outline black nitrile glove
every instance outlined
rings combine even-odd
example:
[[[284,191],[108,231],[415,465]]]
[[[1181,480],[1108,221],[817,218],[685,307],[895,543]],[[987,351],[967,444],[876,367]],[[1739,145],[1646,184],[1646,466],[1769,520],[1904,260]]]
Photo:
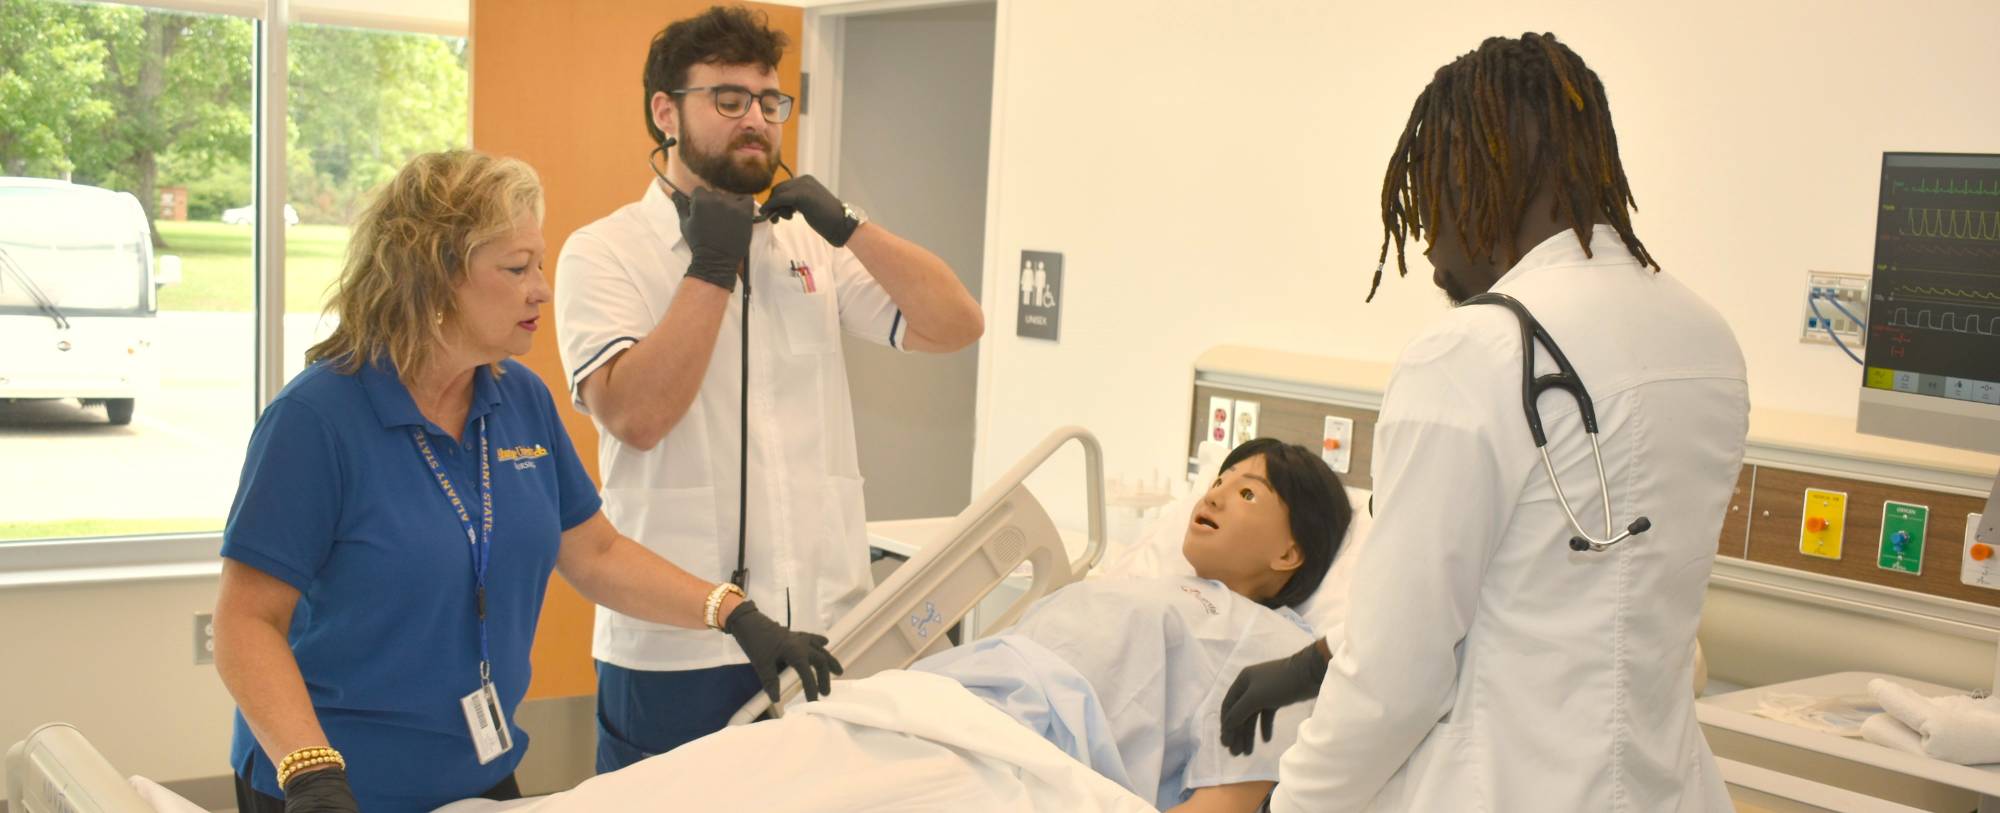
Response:
[[[807,224],[832,246],[843,247],[860,224],[849,217],[849,208],[810,174],[790,179],[774,187],[761,210],[775,220],[789,218],[795,213],[803,215]]]
[[[1315,642],[1291,656],[1246,667],[1237,677],[1225,695],[1221,716],[1221,741],[1234,756],[1246,756],[1253,752],[1260,717],[1263,742],[1269,742],[1272,737],[1276,711],[1280,708],[1315,698],[1318,694],[1329,664]]]
[[[840,675],[844,669],[826,648],[828,639],[821,635],[792,631],[759,612],[752,601],[743,601],[730,613],[723,627],[724,632],[733,636],[747,656],[765,691],[774,704],[779,701],[779,678],[786,667],[794,669],[800,678],[807,701],[813,701],[830,692],[831,675]]]
[[[333,767],[299,773],[291,777],[284,789],[284,813],[359,813],[359,809],[348,782],[344,769]]]
[[[695,189],[692,198],[677,192],[672,194],[679,216],[681,229],[693,256],[686,275],[733,292],[737,283],[738,271],[748,253],[755,207],[754,200],[748,196],[724,193],[705,188]]]

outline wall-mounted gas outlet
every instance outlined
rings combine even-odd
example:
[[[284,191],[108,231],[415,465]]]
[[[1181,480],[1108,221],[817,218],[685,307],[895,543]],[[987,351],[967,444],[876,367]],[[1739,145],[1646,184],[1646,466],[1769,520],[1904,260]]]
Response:
[[[200,665],[214,663],[214,625],[212,613],[199,613],[194,616],[194,663]]]
[[[1996,551],[1992,546],[1977,540],[1975,532],[1982,514],[1968,514],[1961,564],[1961,582],[1967,585],[1992,589],[2000,589],[2000,561],[1995,560]]]
[[[1865,342],[1869,302],[1870,276],[1812,271],[1808,273],[1807,291],[1802,304],[1802,342],[1832,344],[1833,340],[1828,334],[1828,329],[1852,350],[1859,351]]]

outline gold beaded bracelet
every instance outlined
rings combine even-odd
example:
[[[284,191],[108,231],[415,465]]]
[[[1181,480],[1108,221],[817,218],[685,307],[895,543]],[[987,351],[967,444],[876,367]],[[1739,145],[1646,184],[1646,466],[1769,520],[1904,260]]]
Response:
[[[284,758],[279,764],[276,771],[278,783],[281,788],[288,782],[290,778],[306,768],[324,765],[333,765],[344,769],[345,765],[344,759],[339,752],[329,747],[300,748]]]
[[[704,616],[705,623],[709,628],[721,630],[723,619],[717,619],[724,595],[732,593],[741,598],[745,596],[744,591],[733,583],[724,582],[709,592],[705,603]]]

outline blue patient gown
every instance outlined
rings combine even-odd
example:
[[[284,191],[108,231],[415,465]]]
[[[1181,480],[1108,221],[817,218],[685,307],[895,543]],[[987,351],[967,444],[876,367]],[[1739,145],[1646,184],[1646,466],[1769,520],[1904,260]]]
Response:
[[[1220,705],[1227,688],[1243,667],[1294,653],[1314,640],[1305,622],[1289,610],[1271,610],[1233,593],[1217,581],[1182,578],[1083,581],[1065,588],[1034,603],[1017,624],[994,636],[924,659],[910,668],[950,677],[1100,773],[1163,808],[1181,803],[1197,788],[1248,781],[1277,781],[1279,757],[1311,705],[1303,703],[1280,714],[1274,741],[1247,757],[1233,757],[1220,743]]]

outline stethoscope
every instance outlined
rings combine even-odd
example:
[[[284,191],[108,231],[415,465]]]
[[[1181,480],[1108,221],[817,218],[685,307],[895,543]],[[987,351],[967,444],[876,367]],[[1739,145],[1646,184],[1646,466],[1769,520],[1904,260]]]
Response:
[[[1568,541],[1571,550],[1600,552],[1651,529],[1650,519],[1640,516],[1614,537],[1608,483],[1598,439],[1598,428],[1592,402],[1579,376],[1554,341],[1522,303],[1507,294],[1488,292],[1466,299],[1462,305],[1495,304],[1509,309],[1520,321],[1523,349],[1522,396],[1527,422],[1551,485],[1575,535]],[[1538,398],[1551,388],[1565,390],[1575,399],[1586,432],[1589,437],[1600,483],[1607,539],[1599,541],[1584,529],[1563,492],[1547,448],[1547,440],[1539,414]],[[1535,344],[1537,340],[1546,348],[1557,369],[1555,373],[1535,375]]]
[[[737,565],[729,580],[738,588],[747,591],[748,570],[746,562],[747,540],[747,502],[748,398],[751,277],[749,256],[746,250],[741,284],[742,301],[741,326],[741,369],[739,403],[739,509]],[[666,150],[678,144],[676,137],[669,136],[647,156],[649,167],[660,181],[675,194],[691,201],[691,197],[671,181],[659,168],[655,156],[665,157]],[[751,219],[753,223],[773,221],[771,213],[761,211]],[[790,178],[795,174],[780,158],[776,164]],[[786,626],[790,625],[790,603],[787,589]]]

